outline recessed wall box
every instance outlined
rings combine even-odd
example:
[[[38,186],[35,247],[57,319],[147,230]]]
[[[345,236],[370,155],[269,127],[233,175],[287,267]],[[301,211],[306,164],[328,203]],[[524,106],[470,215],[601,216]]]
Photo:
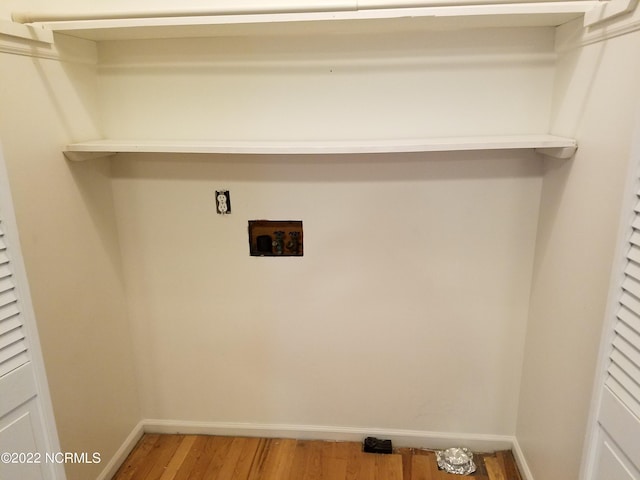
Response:
[[[250,252],[250,256],[303,256],[303,236],[302,221],[282,221],[260,220],[251,220],[248,227]]]

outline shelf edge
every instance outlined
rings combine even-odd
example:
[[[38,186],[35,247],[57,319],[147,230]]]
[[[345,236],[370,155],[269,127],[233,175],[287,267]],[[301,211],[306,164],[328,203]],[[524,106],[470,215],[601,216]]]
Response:
[[[326,155],[427,152],[488,150],[519,149],[532,149],[541,154],[557,158],[569,158],[576,152],[577,146],[575,139],[546,135],[532,135],[528,136],[473,137],[449,137],[426,139],[411,139],[392,141],[370,141],[318,142],[314,143],[308,142],[205,142],[115,141],[102,140],[72,144],[65,147],[64,153],[67,158],[74,161],[88,160],[123,153],[156,153],[201,154],[290,155]]]

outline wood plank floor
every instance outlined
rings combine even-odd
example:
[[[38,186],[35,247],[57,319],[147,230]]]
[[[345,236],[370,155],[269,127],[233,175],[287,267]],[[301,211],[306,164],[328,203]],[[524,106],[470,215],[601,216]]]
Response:
[[[466,478],[478,480],[522,480],[510,451],[501,451],[490,454],[476,454],[474,458],[478,467],[475,473],[466,477],[446,473],[438,469],[434,451],[408,448],[397,448],[394,454],[383,455],[363,453],[361,444],[354,442],[340,442],[191,435],[171,435],[145,434],[115,475],[112,480],[447,480]]]

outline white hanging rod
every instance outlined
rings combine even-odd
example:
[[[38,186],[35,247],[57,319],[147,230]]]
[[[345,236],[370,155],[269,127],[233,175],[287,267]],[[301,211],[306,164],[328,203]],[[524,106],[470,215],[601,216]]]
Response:
[[[489,14],[528,13],[587,12],[600,2],[596,0],[545,1],[521,2],[510,0],[494,0],[489,4],[481,0],[467,0],[463,2],[456,2],[452,0],[406,0],[400,4],[391,0],[332,0],[310,6],[289,5],[273,6],[267,9],[256,6],[249,6],[242,8],[235,6],[194,9],[173,9],[119,12],[92,12],[88,13],[68,12],[12,12],[12,18],[14,22],[25,24],[37,23],[140,19],[233,16],[300,14],[303,20],[306,15],[335,13],[340,16],[350,17],[349,12],[355,13],[354,18],[358,17],[357,13],[371,11],[373,18],[382,18],[393,12],[392,17],[404,15],[409,16],[422,16],[429,11],[434,11],[434,17],[439,9],[445,12],[451,9],[454,16],[457,9],[463,12],[469,8],[473,13],[477,10]]]
[[[96,20],[112,20],[158,18],[202,17],[207,16],[253,14],[306,13],[332,11],[348,11],[355,10],[351,4],[346,5],[344,2],[335,1],[311,8],[298,8],[288,7],[263,9],[257,8],[247,8],[243,9],[227,7],[192,9],[174,9],[116,12],[93,12],[89,13],[67,12],[12,12],[12,21],[20,23],[60,22],[73,21]]]

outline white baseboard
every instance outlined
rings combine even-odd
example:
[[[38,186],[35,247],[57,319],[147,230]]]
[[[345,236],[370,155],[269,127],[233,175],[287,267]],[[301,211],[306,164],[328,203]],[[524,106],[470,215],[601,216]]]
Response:
[[[527,463],[523,452],[518,442],[516,436],[513,439],[512,451],[514,455],[517,465],[523,479],[524,480],[534,480],[533,475]]]
[[[123,443],[110,460],[99,475],[96,480],[109,480],[114,476],[118,469],[124,462],[145,432],[144,425],[144,421],[140,421],[132,430]]]
[[[498,450],[511,449],[514,444],[513,436],[470,434],[372,428],[305,425],[260,424],[210,422],[202,422],[148,419],[143,421],[144,431],[150,433],[171,433],[238,436],[308,439],[362,442],[366,436],[373,436],[392,440],[394,446],[439,449],[447,448],[453,446],[464,446],[475,451],[485,452]]]
[[[394,446],[433,449],[442,449],[454,446],[463,446],[478,452],[489,452],[499,450],[511,449],[521,474],[524,480],[534,480],[518,441],[514,436],[459,433],[449,433],[413,430],[404,430],[373,428],[302,425],[262,424],[188,421],[148,419],[138,423],[105,467],[96,480],[108,480],[115,474],[144,433],[187,434],[305,439],[314,440],[353,441],[361,442],[368,435],[392,440]]]

